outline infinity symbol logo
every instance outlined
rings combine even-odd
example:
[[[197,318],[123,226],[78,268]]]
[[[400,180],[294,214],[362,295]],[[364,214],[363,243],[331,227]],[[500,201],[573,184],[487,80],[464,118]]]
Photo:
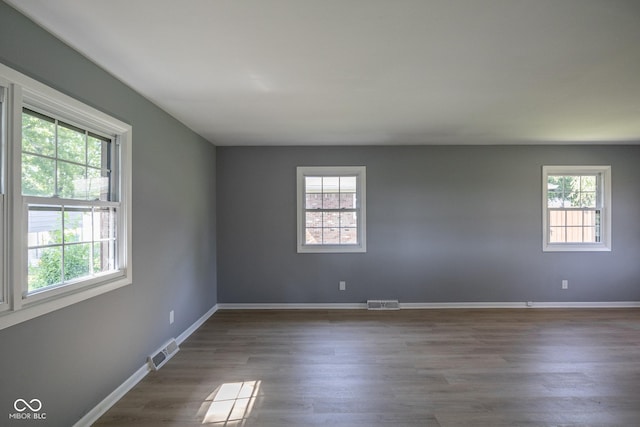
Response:
[[[14,403],[14,409],[19,412],[24,412],[28,407],[32,412],[36,412],[40,411],[42,407],[42,402],[38,399],[32,399],[28,402],[23,399],[17,399]]]

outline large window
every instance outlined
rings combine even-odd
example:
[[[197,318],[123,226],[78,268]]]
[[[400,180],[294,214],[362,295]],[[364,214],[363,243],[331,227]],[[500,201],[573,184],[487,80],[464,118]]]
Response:
[[[366,252],[365,215],[365,179],[366,169],[363,165],[355,167],[298,167],[297,172],[298,204],[298,252]]]
[[[116,212],[120,205],[114,192],[113,177],[117,174],[112,174],[115,145],[110,137],[100,135],[23,107],[22,118],[22,195],[28,206],[28,241],[27,295],[76,281],[116,270],[118,265],[116,251],[118,239],[116,233],[117,217]]]
[[[2,255],[1,265],[10,266],[3,273],[0,312],[0,328],[8,326],[131,283],[131,184],[130,179],[131,127],[6,67],[0,66],[3,96],[2,133],[3,137],[2,164],[2,214],[12,232],[2,234],[2,246],[11,249]]]
[[[610,166],[544,166],[543,171],[543,227],[544,231],[543,246],[544,251],[611,251],[611,242],[610,233],[611,227]]]

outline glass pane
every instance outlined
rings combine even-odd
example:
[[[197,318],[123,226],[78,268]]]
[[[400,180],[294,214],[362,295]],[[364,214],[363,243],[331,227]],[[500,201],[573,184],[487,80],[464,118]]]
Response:
[[[58,158],[64,160],[72,161],[78,163],[86,164],[86,136],[85,132],[67,125],[60,123],[58,127]]]
[[[583,225],[588,226],[595,226],[596,224],[596,212],[594,211],[585,211],[583,214]]]
[[[581,207],[581,194],[579,190],[579,181],[576,179],[572,181],[573,188],[570,190],[565,189],[564,198],[564,207]],[[568,178],[574,178],[573,176]]]
[[[571,243],[578,243],[583,242],[583,227],[567,227],[566,230],[566,242]]]
[[[322,244],[322,228],[307,228],[305,231],[305,244]]]
[[[60,197],[74,199],[86,200],[88,187],[86,175],[87,173],[87,167],[60,161],[58,163],[58,194]]]
[[[561,210],[551,210],[549,213],[549,225],[552,226],[562,226],[566,224],[566,220],[565,211]]]
[[[550,243],[561,243],[566,241],[565,227],[550,227],[550,231],[549,240]]]
[[[339,191],[339,186],[340,182],[339,177],[335,176],[336,177],[323,177],[322,180],[322,189],[323,193],[338,193]]]
[[[62,243],[62,213],[60,207],[33,206],[29,206],[28,219],[28,247],[43,246]]]
[[[50,197],[55,194],[55,160],[27,154],[22,154],[22,194],[26,196],[35,196]]]
[[[332,193],[326,194],[326,192],[323,196],[323,209],[339,209],[340,205],[340,194],[338,193]]]
[[[343,209],[355,209],[356,207],[356,193],[341,193],[340,196],[340,208]]]
[[[107,160],[108,156],[109,144],[108,142],[90,135],[89,134],[87,141],[87,165],[97,168],[109,168]]]
[[[567,211],[566,214],[566,225],[569,226],[582,226],[583,224],[583,211]]]
[[[64,239],[65,243],[80,242],[90,242],[92,235],[92,214],[90,208],[79,208],[67,207],[64,213]]]
[[[308,193],[322,193],[322,177],[318,176],[306,176],[304,179],[305,187],[305,191]]]
[[[107,272],[115,269],[115,259],[114,255],[115,251],[115,242],[113,241],[94,242],[93,257],[93,269],[94,273]]]
[[[581,191],[584,192],[596,192],[597,178],[595,175],[590,175],[588,176],[581,176],[580,181],[581,179]]]
[[[96,208],[93,217],[93,239],[96,241],[108,239],[115,239],[116,235],[115,228],[115,210],[111,208]]]
[[[306,212],[305,227],[320,228],[322,227],[323,222],[323,213],[321,212]]]
[[[323,219],[322,217],[323,223],[323,227],[339,227],[340,225],[340,212],[323,212]]]
[[[61,245],[47,248],[33,249],[28,250],[28,292],[30,292],[49,286],[61,283],[62,273],[62,257],[61,259],[62,249]]]
[[[67,281],[90,275],[91,243],[83,243],[81,244],[73,244],[64,247],[64,280]]]
[[[549,206],[554,207],[580,207],[580,177],[572,176],[564,176],[550,175],[548,178],[548,198]]]
[[[560,194],[564,193],[563,192],[564,186],[564,177],[560,175],[549,175],[548,177],[548,181],[549,189]]]
[[[22,118],[22,151],[40,154],[40,155],[54,157],[55,155],[55,123],[53,119],[46,119],[43,117],[36,116],[23,111]]]
[[[339,244],[340,242],[340,237],[339,228],[323,228],[323,244]]]
[[[322,191],[322,178],[320,177],[313,177],[307,176],[309,177],[305,177],[305,193],[321,193]]]
[[[353,227],[354,228],[341,228],[340,231],[340,243],[343,244],[357,244],[357,228]]]
[[[584,242],[594,243],[597,242],[596,233],[596,227],[584,227],[583,230],[583,234]]]
[[[581,207],[596,207],[596,193],[594,192],[582,192],[581,195],[580,203]]]
[[[355,193],[356,191],[356,183],[357,181],[355,176],[342,176],[344,177],[340,177],[340,191],[343,193]]]
[[[551,208],[552,207],[562,207],[563,203],[562,195],[559,193],[555,192],[551,190],[548,190],[547,195],[547,206]]]
[[[94,200],[109,201],[109,171],[91,168],[87,168],[87,178],[86,182],[87,190],[87,198],[90,200]]]
[[[353,227],[357,226],[357,216],[355,212],[341,212],[340,215],[340,226],[343,227]]]
[[[322,207],[322,194],[320,193],[307,193],[305,196],[306,200],[305,205],[305,209],[321,209]]]

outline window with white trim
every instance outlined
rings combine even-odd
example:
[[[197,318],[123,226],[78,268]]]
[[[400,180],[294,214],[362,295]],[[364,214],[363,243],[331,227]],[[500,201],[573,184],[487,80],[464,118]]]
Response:
[[[328,252],[332,253],[351,252],[366,252],[366,166],[344,166],[342,167],[297,167],[297,174],[297,228],[298,252]]]
[[[2,264],[9,267],[0,294],[6,297],[0,307],[0,329],[103,293],[131,283],[131,126],[101,112],[0,64],[0,75],[6,83],[3,87],[6,94],[2,119],[4,140],[3,159],[3,186],[3,217],[10,217],[10,222],[4,222],[12,232],[2,235],[2,247],[10,248],[2,257]]]
[[[611,251],[611,166],[543,166],[543,251]]]

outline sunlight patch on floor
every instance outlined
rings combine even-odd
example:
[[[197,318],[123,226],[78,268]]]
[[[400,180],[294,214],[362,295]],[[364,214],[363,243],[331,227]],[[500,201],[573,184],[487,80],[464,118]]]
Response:
[[[250,415],[259,392],[261,381],[244,381],[246,382],[226,383],[221,385],[205,399],[198,413],[198,417],[203,417],[202,424],[206,424],[223,427],[242,426],[244,420],[246,420]]]

